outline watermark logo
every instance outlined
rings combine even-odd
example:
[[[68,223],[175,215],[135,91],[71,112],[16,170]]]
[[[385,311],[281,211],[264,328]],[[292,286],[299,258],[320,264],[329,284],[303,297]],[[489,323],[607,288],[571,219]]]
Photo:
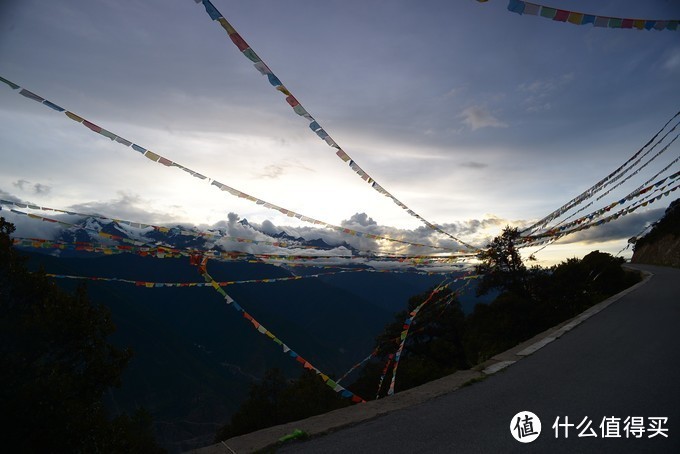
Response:
[[[529,443],[534,441],[541,434],[541,422],[537,415],[528,411],[522,411],[514,415],[510,423],[510,432],[516,440],[522,443]]]
[[[555,438],[569,438],[570,432],[580,438],[586,437],[599,438],[646,438],[653,438],[658,436],[660,438],[669,438],[667,425],[668,417],[647,417],[648,422],[645,426],[645,417],[640,416],[626,417],[607,416],[603,417],[598,427],[600,428],[599,435],[597,430],[593,426],[593,420],[586,415],[578,424],[569,421],[569,417],[565,416],[563,420],[558,415],[552,426]]]

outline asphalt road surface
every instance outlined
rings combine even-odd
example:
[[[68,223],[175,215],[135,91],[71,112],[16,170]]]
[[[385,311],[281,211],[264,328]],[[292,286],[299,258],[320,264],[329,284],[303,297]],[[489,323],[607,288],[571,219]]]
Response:
[[[680,269],[638,266],[655,274],[651,280],[537,352],[483,381],[436,399],[318,438],[287,446],[277,452],[285,453],[482,453],[501,452],[582,453],[680,453]],[[516,422],[515,415],[522,411],[532,411],[541,421],[541,434],[531,443],[521,443],[514,438],[510,429]],[[522,420],[520,427],[536,432],[536,420]],[[565,435],[565,426],[560,426],[557,435],[552,427],[558,417],[561,424],[568,423],[568,439]]]

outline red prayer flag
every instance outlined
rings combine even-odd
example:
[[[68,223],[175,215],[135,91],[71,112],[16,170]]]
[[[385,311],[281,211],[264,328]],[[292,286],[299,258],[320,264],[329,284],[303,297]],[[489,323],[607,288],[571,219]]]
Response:
[[[553,19],[555,21],[557,21],[566,22],[569,16],[569,11],[561,10],[558,9]]]
[[[100,133],[102,129],[98,126],[86,120],[83,120],[82,124],[87,127],[91,130],[95,132]]]
[[[229,35],[229,36],[234,44],[238,47],[240,51],[244,51],[250,47],[241,36],[237,33],[233,33]]]
[[[622,23],[621,28],[628,29],[633,28],[634,20],[635,19],[623,19]]]

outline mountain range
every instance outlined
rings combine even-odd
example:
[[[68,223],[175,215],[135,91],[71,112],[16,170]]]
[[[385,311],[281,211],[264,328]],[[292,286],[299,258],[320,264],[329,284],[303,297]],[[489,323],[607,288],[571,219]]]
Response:
[[[181,249],[187,248],[202,249],[219,248],[217,249],[239,250],[237,245],[265,243],[265,248],[269,250],[273,248],[282,249],[289,247],[303,249],[314,249],[324,251],[335,251],[356,254],[360,252],[346,242],[332,245],[320,238],[308,239],[293,236],[282,230],[276,233],[266,232],[244,219],[232,222],[223,227],[212,228],[203,231],[196,228],[179,225],[167,227],[153,227],[135,223],[119,222],[103,218],[89,216],[81,219],[70,227],[61,229],[55,240],[70,242],[100,242],[104,241],[100,233],[142,243],[159,245]],[[235,236],[240,236],[243,241],[235,241]],[[238,235],[232,234],[236,230]]]

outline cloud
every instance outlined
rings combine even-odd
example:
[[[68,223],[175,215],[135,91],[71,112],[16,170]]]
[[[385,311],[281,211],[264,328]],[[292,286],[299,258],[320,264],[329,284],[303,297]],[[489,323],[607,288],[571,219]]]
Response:
[[[96,214],[104,216],[150,223],[170,223],[176,220],[174,217],[166,213],[153,211],[148,208],[154,205],[153,201],[144,199],[137,194],[133,194],[122,191],[118,191],[118,198],[103,202],[95,201],[76,204],[69,207],[69,210],[91,214]]]
[[[474,161],[467,161],[469,162],[464,162],[459,164],[460,167],[462,167],[474,169],[480,169],[488,167],[488,164],[486,164]]]
[[[263,232],[267,234],[272,235],[279,233],[280,231],[270,220],[266,220],[261,224],[260,228]]]
[[[546,94],[551,93],[574,80],[574,73],[568,73],[555,78],[550,79],[536,80],[530,83],[526,83],[520,84],[518,88],[521,91],[540,94]]]
[[[30,238],[39,238],[51,240],[57,238],[63,227],[55,223],[45,222],[41,222],[30,218],[24,215],[20,215],[3,209],[0,213],[0,216],[5,218],[9,222],[15,225],[16,231],[12,236]],[[68,222],[72,220],[60,215],[53,215],[52,218]]]
[[[18,188],[23,191],[25,186],[30,184],[30,181],[22,179],[13,182],[13,186],[17,187]]]
[[[262,169],[263,170],[258,176],[264,178],[275,179],[283,175],[284,171],[284,166],[272,164],[267,166]]]
[[[443,97],[445,99],[449,99],[457,96],[465,89],[458,87],[454,87],[444,94]]]
[[[547,79],[535,80],[530,83],[522,83],[517,88],[519,91],[528,95],[522,102],[528,112],[539,112],[551,109],[552,105],[549,99],[553,98],[555,94],[564,88],[574,80],[574,73],[569,73],[556,77]]]
[[[37,183],[33,186],[34,190],[35,195],[36,194],[45,195],[50,193],[52,187],[38,183]]]
[[[28,187],[32,185],[33,193],[39,195],[45,195],[50,194],[52,187],[44,184],[38,183],[33,184],[32,182],[24,179],[20,179],[12,183],[14,187],[15,187],[22,191],[27,191]]]
[[[346,227],[355,224],[365,227],[373,225],[377,225],[377,222],[372,219],[365,213],[356,213],[348,220],[343,221],[342,225]]]
[[[294,168],[303,170],[308,171],[313,171],[312,169],[299,162],[286,162],[284,163],[270,164],[261,169],[261,172],[255,174],[256,177],[263,178],[272,179],[276,179],[284,175],[289,169]]]
[[[0,205],[0,217],[4,217],[7,221],[15,225],[16,229],[14,236],[32,238],[55,239],[62,228],[59,224],[38,221],[27,216],[10,211],[14,206],[4,206]],[[23,200],[6,191],[0,189],[0,199],[26,204],[32,204]],[[71,220],[72,216],[56,215],[51,215],[50,218],[67,221]],[[26,212],[30,211],[21,208],[17,211]]]
[[[680,71],[680,48],[676,48],[669,52],[664,61],[662,67],[666,70],[674,73]]]
[[[568,244],[582,242],[587,244],[604,242],[617,240],[628,239],[639,233],[644,227],[661,218],[665,212],[665,208],[658,208],[639,213],[635,212],[600,226],[572,234],[558,241],[562,244]]]
[[[469,106],[458,116],[463,118],[462,122],[473,131],[486,127],[499,127],[504,128],[508,127],[508,124],[493,116],[486,107],[480,106]]]
[[[4,190],[0,188],[0,198],[4,200],[15,202],[22,202],[22,200],[10,193],[5,191]]]
[[[292,236],[299,236],[309,240],[314,239],[321,239],[331,245],[340,245],[346,243],[359,250],[381,253],[406,254],[431,254],[444,251],[435,249],[344,234],[336,231],[314,227],[280,227]],[[407,242],[430,245],[447,248],[460,249],[461,245],[456,241],[424,226],[413,229],[402,229],[390,226],[381,225],[365,213],[357,213],[351,217],[341,222],[341,226],[355,230]],[[489,215],[483,219],[475,219],[440,225],[443,230],[470,244],[481,247],[488,243],[505,225],[525,225],[525,221],[513,221]]]

